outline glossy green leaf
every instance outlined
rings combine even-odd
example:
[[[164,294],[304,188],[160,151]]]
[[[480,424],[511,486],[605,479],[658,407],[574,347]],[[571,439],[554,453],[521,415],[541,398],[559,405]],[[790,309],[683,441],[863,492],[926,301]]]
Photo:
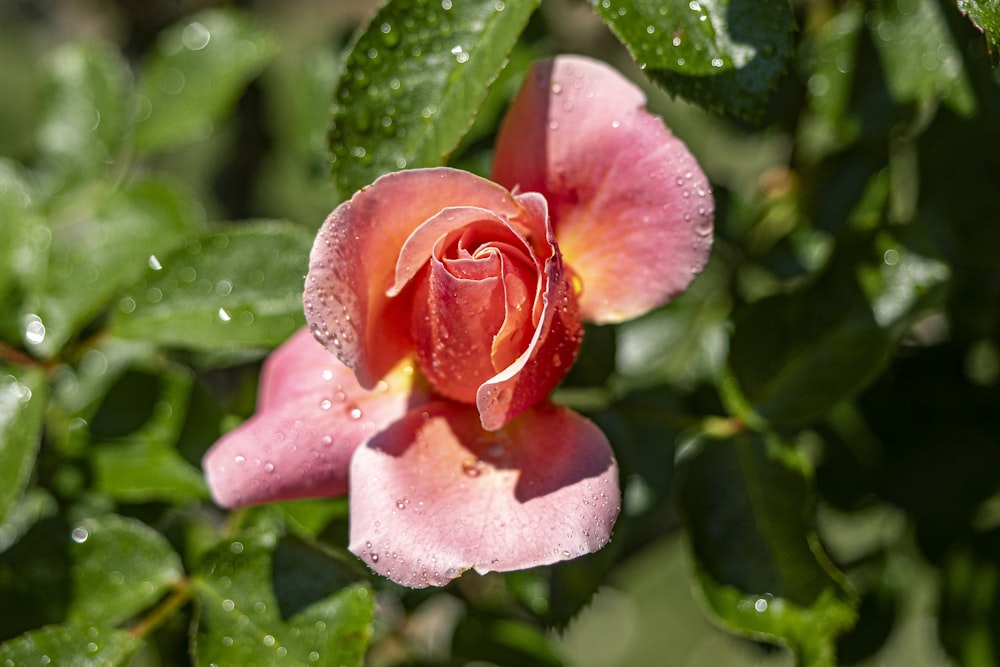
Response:
[[[72,569],[73,595],[69,610],[69,619],[76,622],[115,625],[127,620],[153,605],[169,588],[180,580],[183,574],[180,558],[161,533],[136,520],[114,515],[105,515],[83,520],[75,524],[70,533],[70,555],[75,565]]]
[[[994,67],[1000,66],[1000,3],[996,0],[956,0],[958,8],[986,37],[987,45]]]
[[[179,245],[185,237],[199,226],[204,212],[185,193],[172,184],[159,178],[139,179],[122,189],[108,193],[101,187],[77,193],[74,199],[56,214],[50,228],[47,270],[41,265],[36,281],[40,285],[33,290],[25,304],[22,318],[23,338],[29,350],[42,357],[52,357],[81,328],[102,311],[121,288],[138,280],[148,266],[151,256],[163,255]]]
[[[656,83],[672,93],[707,108],[746,118],[755,118],[761,115],[770,93],[775,89],[793,49],[794,18],[788,0],[593,0],[595,10],[624,44],[641,69]]]
[[[735,315],[736,329],[731,340],[729,363],[741,391],[756,413],[773,423],[785,426],[799,425],[817,416],[862,388],[883,369],[894,347],[894,339],[879,323],[855,276],[851,257],[840,257],[815,280],[803,289],[763,299],[750,305]]]
[[[0,645],[0,661],[13,667],[41,665],[57,665],[61,667],[125,667],[144,642],[127,631],[89,624],[67,624],[65,625],[44,627],[27,633]]]
[[[951,35],[945,16],[937,0],[880,0],[876,4],[868,23],[872,28],[872,38],[879,52],[889,91],[896,102],[902,104],[926,104],[941,100],[957,113],[968,116],[975,112],[975,98],[965,69],[961,52]]]
[[[347,196],[385,173],[403,169],[443,165],[470,126],[490,84],[495,80],[539,0],[507,1],[401,0],[383,4],[353,45],[335,95],[334,115],[329,137],[335,184]]]
[[[96,173],[107,168],[117,157],[125,131],[127,94],[130,84],[130,74],[123,56],[109,43],[68,43],[52,53],[45,68],[41,122],[37,131],[37,143],[43,154],[58,161],[62,166],[77,169],[86,174]]]
[[[142,283],[121,300],[111,326],[112,332],[123,337],[136,338],[184,348],[208,350],[273,347],[286,339],[304,323],[301,298],[313,236],[308,230],[290,223],[267,221],[256,221],[230,226],[228,230],[199,237],[174,254],[156,258]]]
[[[221,544],[206,554],[199,573],[194,580],[198,604],[194,650],[196,664],[312,665],[325,664],[361,667],[370,638],[374,606],[373,593],[363,584],[340,585],[345,579],[329,576],[340,565],[313,549],[311,558],[298,559],[298,569],[281,568],[283,546],[274,532],[256,531]],[[289,585],[282,577],[293,577],[300,592],[290,604],[287,596],[275,595]]]
[[[215,126],[232,108],[246,84],[255,77],[273,54],[276,47],[270,35],[255,24],[249,15],[232,10],[218,9],[191,15],[162,33],[152,53],[144,64],[137,86],[139,99],[135,137],[135,147],[141,154],[166,149],[206,138],[214,132]]]
[[[843,578],[824,554],[811,524],[815,500],[803,458],[775,443],[765,443],[761,437],[747,433],[725,440],[700,442],[683,460],[678,471],[680,487],[679,501],[696,563],[696,577],[702,595],[709,608],[727,628],[746,636],[790,646],[805,666],[835,665],[834,639],[855,623],[854,598],[844,589]]]
[[[0,467],[0,524],[4,521],[11,508],[21,495],[29,480],[40,445],[47,397],[46,376],[41,369],[0,365],[0,459],[3,463]]]

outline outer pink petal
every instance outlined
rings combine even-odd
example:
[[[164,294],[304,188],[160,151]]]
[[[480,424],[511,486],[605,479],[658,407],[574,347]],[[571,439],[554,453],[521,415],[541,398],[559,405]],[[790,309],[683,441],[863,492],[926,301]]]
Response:
[[[315,341],[307,329],[302,329],[267,358],[262,372],[257,413],[216,442],[203,458],[203,466],[211,493],[219,506],[238,507],[280,500],[341,495],[347,492],[350,458],[359,444],[425,400],[423,392],[413,386],[413,374],[402,367],[391,374],[371,392],[358,386],[353,372]]]
[[[479,572],[508,571],[553,563],[595,551],[607,543],[620,506],[617,466],[606,438],[594,424],[568,409],[546,403],[530,409],[501,431],[482,431],[475,411],[457,403],[437,402],[412,412],[357,450],[352,463],[350,549],[377,572],[407,587],[443,585],[471,567]]]
[[[409,331],[409,309],[406,293],[393,298],[387,295],[395,282],[397,258],[409,235],[422,223],[445,208],[455,206],[471,206],[485,208],[502,216],[521,217],[522,211],[509,192],[494,183],[469,173],[447,168],[402,171],[384,176],[333,211],[319,231],[312,250],[304,297],[306,319],[316,338],[356,372],[361,386],[370,388],[409,352],[411,345]]]
[[[534,65],[505,119],[497,144],[492,178],[508,188],[540,192],[548,199],[557,237],[567,264],[580,280],[582,291],[578,296],[583,319],[601,323],[628,320],[662,304],[684,290],[705,263],[710,252],[714,205],[708,181],[687,148],[666,128],[661,119],[644,110],[645,97],[637,87],[604,63],[576,56],[565,56]]]

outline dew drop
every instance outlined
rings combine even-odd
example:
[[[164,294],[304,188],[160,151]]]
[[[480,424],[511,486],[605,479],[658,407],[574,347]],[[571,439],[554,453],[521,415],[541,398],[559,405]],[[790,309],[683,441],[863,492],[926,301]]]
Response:
[[[76,543],[81,544],[87,541],[90,535],[88,529],[82,526],[80,526],[73,529],[71,533],[71,539]]]
[[[46,329],[40,317],[35,314],[29,314],[24,319],[24,340],[31,345],[37,345],[43,342],[46,335]]]
[[[220,307],[218,311],[218,317],[221,321],[226,322],[231,321],[232,317],[228,311],[224,307]]]
[[[355,420],[359,420],[362,416],[362,412],[360,408],[354,406],[349,412],[350,417]]]
[[[162,265],[158,258],[154,255],[150,255],[148,262],[149,267],[153,270],[158,271],[163,269]]]

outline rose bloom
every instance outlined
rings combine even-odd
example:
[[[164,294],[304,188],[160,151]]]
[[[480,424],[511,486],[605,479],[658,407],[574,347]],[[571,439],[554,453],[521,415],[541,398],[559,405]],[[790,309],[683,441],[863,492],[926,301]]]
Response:
[[[609,66],[581,57],[562,57],[534,65],[507,115],[497,141],[492,180],[450,168],[417,169],[385,175],[334,210],[319,231],[310,258],[303,301],[308,326],[274,352],[263,367],[256,415],[218,441],[205,456],[204,467],[215,502],[228,508],[298,498],[350,495],[350,549],[375,571],[405,586],[443,585],[466,570],[507,571],[552,563],[595,551],[608,542],[620,505],[617,464],[605,435],[587,419],[547,398],[575,360],[583,334],[582,322],[615,323],[639,316],[681,293],[705,263],[710,250],[714,207],[708,183],[691,154],[657,117],[644,110],[644,94]]]

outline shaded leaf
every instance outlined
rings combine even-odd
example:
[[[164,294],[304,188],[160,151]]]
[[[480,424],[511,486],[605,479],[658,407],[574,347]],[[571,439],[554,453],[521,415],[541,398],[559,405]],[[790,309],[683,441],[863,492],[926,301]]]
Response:
[[[886,278],[872,294],[879,311],[876,315],[856,275],[858,261],[849,249],[842,249],[821,275],[803,289],[760,300],[748,306],[735,317],[736,328],[731,341],[730,367],[744,395],[756,413],[774,424],[793,426],[807,422],[858,391],[879,374],[889,359],[902,326],[895,327],[911,315],[907,307],[919,302],[908,287],[890,279],[904,275],[890,270],[878,275]],[[892,288],[900,291],[899,298],[891,292]]]
[[[141,154],[170,148],[206,138],[213,133],[214,127],[231,109],[246,84],[255,76],[274,53],[275,46],[270,35],[254,24],[249,15],[234,10],[216,9],[191,15],[162,33],[153,52],[145,63],[137,85],[138,105],[134,145]]]
[[[941,100],[957,113],[967,116],[974,114],[976,104],[971,85],[965,72],[962,55],[949,30],[946,19],[937,0],[881,0],[876,3],[869,24],[872,28],[872,38],[878,50],[886,76],[886,82],[893,99],[900,104],[924,104]]]
[[[69,609],[69,620],[84,623],[116,625],[138,614],[159,600],[171,585],[175,584],[184,576],[180,558],[161,533],[136,520],[114,515],[106,515],[83,520],[74,525],[70,533],[70,555],[75,565],[72,569],[73,597]]]
[[[32,282],[40,285],[32,290],[24,306],[24,339],[29,349],[43,357],[53,356],[82,327],[104,309],[121,288],[139,279],[148,265],[150,255],[162,255],[174,248],[200,224],[203,212],[186,194],[169,182],[151,177],[133,182],[123,189],[107,193],[102,190],[77,193],[77,198],[58,213],[51,224],[47,266],[42,264]]]
[[[301,295],[313,237],[308,230],[290,223],[258,221],[233,226],[226,231],[205,235],[190,242],[186,248],[158,259],[144,281],[122,299],[110,328],[116,335],[185,348],[208,350],[273,347],[287,338],[304,323]]]
[[[45,373],[40,369],[0,365],[0,459],[3,463],[0,467],[0,524],[5,520],[11,508],[20,497],[28,482],[39,449],[47,399],[47,387]]]
[[[7,639],[37,627],[64,621],[72,592],[70,572],[71,562],[68,551],[70,529],[60,515],[53,515],[36,522],[13,543],[0,553],[0,610],[0,639]],[[46,508],[38,508],[47,514]]]
[[[128,664],[132,656],[142,645],[143,641],[126,631],[103,626],[80,624],[68,624],[46,627],[31,631],[0,646],[0,658],[6,665],[56,665],[68,667],[91,667],[98,665],[105,667],[123,667]]]
[[[835,665],[834,639],[855,623],[855,601],[844,588],[842,577],[823,553],[811,524],[815,499],[801,459],[776,443],[766,443],[758,436],[745,433],[728,440],[702,442],[696,451],[687,453],[679,468],[679,501],[696,561],[696,580],[711,611],[729,628],[744,635],[790,646],[806,665]]]
[[[70,43],[55,50],[48,59],[42,93],[42,111],[37,140],[40,151],[45,155],[56,160],[65,168],[72,168],[87,174],[99,173],[116,159],[125,132],[126,118],[126,97],[131,83],[126,61],[110,43]]]
[[[1000,65],[1000,3],[995,0],[956,0],[958,8],[986,37],[987,45],[994,67]]]
[[[309,592],[320,600],[298,611],[302,596],[288,598],[282,607],[271,583],[273,565],[281,561],[278,536],[273,532],[255,531],[219,545],[207,553],[194,583],[198,602],[194,652],[197,665],[224,664],[288,665],[330,664],[361,667],[370,638],[375,598],[364,584],[350,584],[336,591],[329,588],[351,578],[331,577],[330,571],[340,566],[333,559],[320,557],[316,551],[294,572],[281,567],[276,574],[275,586],[280,572],[286,588],[289,576],[298,579],[297,589],[308,590],[308,581],[318,582]],[[295,614],[287,619],[281,618],[291,608]]]
[[[335,95],[334,115],[329,137],[333,160],[333,177],[342,194],[349,195],[388,172],[409,168],[443,165],[471,125],[491,83],[495,80],[539,0],[511,2],[470,2],[427,0],[403,0],[384,4],[354,43]]]
[[[593,0],[596,11],[628,49],[640,68],[656,83],[668,91],[706,108],[752,119],[761,116],[769,94],[775,89],[793,49],[794,18],[788,0],[666,0]]]

